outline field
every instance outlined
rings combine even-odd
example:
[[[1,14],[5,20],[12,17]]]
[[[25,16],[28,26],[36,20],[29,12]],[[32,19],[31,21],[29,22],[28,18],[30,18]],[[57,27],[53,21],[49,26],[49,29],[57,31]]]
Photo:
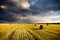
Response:
[[[40,29],[40,26],[41,24],[0,24],[0,40],[60,40],[60,24],[51,24],[45,25],[47,24],[42,24],[43,25],[43,29]]]

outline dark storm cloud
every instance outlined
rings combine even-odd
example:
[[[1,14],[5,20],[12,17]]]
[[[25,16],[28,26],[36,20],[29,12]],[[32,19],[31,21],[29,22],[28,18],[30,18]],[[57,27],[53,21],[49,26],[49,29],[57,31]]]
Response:
[[[30,4],[31,3],[31,9],[34,10],[35,12],[34,14],[30,16],[30,20],[32,20],[34,23],[46,23],[47,21],[48,23],[53,23],[54,22],[55,23],[55,22],[60,22],[60,0],[34,0],[33,1],[31,0]],[[37,13],[35,14],[35,13]]]
[[[29,14],[27,13],[31,13],[29,11],[25,10],[22,9],[20,4],[26,2],[28,2],[28,0],[1,0],[0,6],[6,6],[6,8],[2,8],[4,9],[0,8],[0,22],[18,22],[23,23],[27,22],[25,23],[29,22],[28,23],[32,21],[30,21],[27,19],[28,20],[23,20],[20,18],[19,19],[17,18],[19,14],[20,17],[22,16],[25,16]]]
[[[21,4],[21,2],[27,1],[28,2],[28,0],[1,0],[0,5],[5,5],[7,8],[6,9],[0,9],[0,22],[20,22],[20,23],[38,23],[39,22],[40,23],[40,22],[44,22],[46,20],[50,19],[51,22],[52,20],[60,20],[60,19],[58,19],[59,17],[58,15],[60,15],[59,11],[60,12],[60,0],[29,0],[29,3],[30,3],[30,9],[29,10],[23,10],[23,9],[22,10],[20,4]],[[56,16],[56,18],[53,19],[53,18],[49,18],[53,16]],[[23,17],[27,17],[23,20]],[[50,15],[50,16],[47,16],[47,15]],[[54,15],[55,13],[56,15]],[[51,16],[51,15],[53,15]],[[22,17],[22,16],[24,16]],[[56,11],[56,12],[55,11]],[[58,16],[58,17],[57,17]],[[22,18],[21,17],[22,17]],[[48,18],[47,18],[48,17]],[[36,18],[37,18],[37,19]],[[41,19],[40,18],[41,18]]]
[[[42,12],[46,11],[44,12],[52,10],[56,11],[60,10],[60,1],[56,0],[35,0],[35,3],[34,1],[30,1],[32,2],[31,5],[32,5],[31,8],[35,11],[41,12],[44,11]]]

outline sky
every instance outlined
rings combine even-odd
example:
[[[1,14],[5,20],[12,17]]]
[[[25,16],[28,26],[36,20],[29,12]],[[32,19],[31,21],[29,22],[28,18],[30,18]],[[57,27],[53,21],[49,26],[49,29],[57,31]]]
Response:
[[[17,22],[18,23],[60,23],[60,0],[1,0],[0,6],[1,4],[0,9],[0,22],[5,23],[11,23],[9,22],[13,23]]]

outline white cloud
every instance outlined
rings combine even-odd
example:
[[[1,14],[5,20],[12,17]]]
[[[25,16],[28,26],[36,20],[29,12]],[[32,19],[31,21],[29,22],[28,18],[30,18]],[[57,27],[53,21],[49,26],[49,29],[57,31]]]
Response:
[[[59,13],[60,11],[55,11],[57,12],[53,11],[48,11],[50,12],[46,12],[45,15],[45,16],[40,15],[42,16],[39,15],[41,14],[37,15],[32,16],[34,15],[28,15],[28,19],[32,21],[34,23],[55,23],[60,22],[60,14]]]

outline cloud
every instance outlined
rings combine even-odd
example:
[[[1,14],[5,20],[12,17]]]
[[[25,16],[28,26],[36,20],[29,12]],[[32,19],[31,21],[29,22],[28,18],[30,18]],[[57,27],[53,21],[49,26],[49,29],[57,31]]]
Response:
[[[6,7],[6,9],[1,9],[0,12],[0,21],[3,22],[14,22],[27,23],[47,23],[47,22],[51,23],[56,22],[60,22],[60,1],[58,0],[59,1],[55,0],[11,0],[5,1],[7,0],[1,0],[1,5],[7,6]],[[21,8],[21,4],[24,3],[26,2],[29,4],[30,4],[30,9],[28,6],[29,10],[24,10]],[[23,18],[21,16],[25,17],[24,18],[24,20],[22,20]],[[22,5],[24,6],[26,4]],[[26,5],[26,7],[27,7],[27,6]],[[17,17],[18,17],[18,18],[17,19]]]
[[[60,11],[48,11],[50,12],[46,12],[44,16],[43,14],[42,16],[38,14],[39,15],[33,15],[35,16],[31,15],[28,15],[28,19],[32,21],[34,23],[56,23],[60,22],[60,14],[59,16]]]

